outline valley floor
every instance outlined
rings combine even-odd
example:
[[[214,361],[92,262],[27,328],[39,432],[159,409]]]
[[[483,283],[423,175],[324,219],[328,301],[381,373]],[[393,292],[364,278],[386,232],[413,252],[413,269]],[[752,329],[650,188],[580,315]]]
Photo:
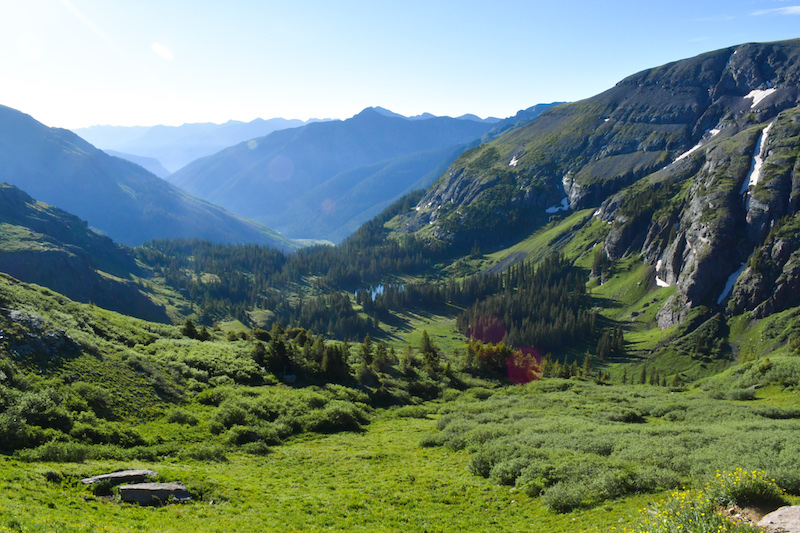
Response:
[[[125,531],[174,532],[182,531],[527,531],[551,532],[593,530],[607,531],[634,516],[636,511],[658,496],[650,494],[629,498],[592,509],[560,514],[547,510],[539,500],[507,486],[500,486],[468,472],[468,453],[418,446],[421,439],[435,430],[435,420],[381,417],[360,434],[346,433],[297,439],[262,457],[232,453],[227,463],[200,462],[180,463],[168,460],[155,464],[141,463],[89,462],[81,464],[24,463],[7,458],[0,459],[0,531],[120,532]],[[142,508],[95,497],[76,481],[80,477],[131,467],[151,468],[159,472],[161,480],[180,480],[204,493],[205,501],[161,507]],[[66,480],[61,486],[45,480],[47,471],[61,472]]]

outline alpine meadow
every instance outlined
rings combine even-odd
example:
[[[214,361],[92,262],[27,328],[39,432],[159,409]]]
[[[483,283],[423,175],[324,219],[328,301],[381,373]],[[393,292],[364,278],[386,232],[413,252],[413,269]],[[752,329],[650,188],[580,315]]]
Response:
[[[598,95],[572,102],[532,104],[509,118],[409,116],[370,106],[349,119],[279,119],[180,126],[52,128],[9,106],[0,110],[0,532],[356,531],[713,532],[797,531],[769,513],[800,517],[800,39],[731,46],[632,74]]]

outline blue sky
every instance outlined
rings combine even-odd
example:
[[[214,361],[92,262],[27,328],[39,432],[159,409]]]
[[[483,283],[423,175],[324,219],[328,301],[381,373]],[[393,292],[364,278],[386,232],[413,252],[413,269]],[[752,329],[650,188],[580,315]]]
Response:
[[[536,103],[577,100],[597,94],[637,71],[735,44],[800,38],[800,0],[589,1],[443,0],[366,1],[57,0],[0,0],[0,104],[16,108],[51,126],[74,128],[98,124],[144,125],[272,118],[348,118],[368,106],[382,106],[402,114],[509,116]]]

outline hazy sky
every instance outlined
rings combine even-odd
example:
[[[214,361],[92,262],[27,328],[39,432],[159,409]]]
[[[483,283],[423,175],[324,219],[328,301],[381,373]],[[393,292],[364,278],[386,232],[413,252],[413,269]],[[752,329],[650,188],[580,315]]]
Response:
[[[273,118],[348,118],[368,106],[382,106],[402,114],[509,116],[536,103],[577,100],[597,94],[636,71],[735,44],[800,38],[800,0],[706,0],[655,2],[638,0],[574,1],[459,0],[271,1],[219,0],[0,0],[0,104],[16,108],[51,126],[74,128],[98,124],[145,125]]]

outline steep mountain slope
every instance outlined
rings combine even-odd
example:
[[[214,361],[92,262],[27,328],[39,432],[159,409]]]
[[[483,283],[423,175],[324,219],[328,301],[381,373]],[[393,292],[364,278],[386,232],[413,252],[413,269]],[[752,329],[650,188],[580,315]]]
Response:
[[[92,302],[101,307],[153,321],[167,322],[167,316],[163,307],[156,305],[129,280],[132,275],[144,275],[130,251],[115,244],[112,240],[89,229],[82,220],[59,209],[36,201],[19,189],[7,184],[0,184],[0,270],[23,281],[37,283],[80,302]]]
[[[108,149],[102,150],[109,155],[130,161],[142,167],[149,172],[161,178],[167,177],[171,172],[165,169],[157,159],[153,158],[135,155]]]
[[[798,172],[798,105],[800,101],[800,40],[772,43],[739,45],[635,74],[602,94],[580,102],[558,106],[527,125],[462,155],[434,184],[416,208],[401,221],[406,232],[424,230],[436,238],[468,244],[501,234],[514,235],[561,211],[600,207],[595,214],[609,224],[603,252],[613,261],[629,254],[641,254],[642,260],[654,268],[659,285],[676,285],[677,291],[657,315],[662,328],[682,322],[697,306],[723,309],[733,285],[732,310],[755,309],[768,300],[773,311],[796,304],[797,245],[791,231],[769,233],[771,227],[796,228],[800,179]],[[758,275],[741,268],[755,248],[760,258]],[[771,297],[766,289],[773,282],[784,288]],[[760,168],[761,180],[753,177]]]
[[[29,116],[7,107],[0,106],[0,179],[19,187],[36,198],[75,214],[122,244],[134,245],[156,238],[198,237],[220,242],[253,242],[287,249],[293,246],[290,242],[263,226],[238,218],[216,206],[192,197],[153,175],[137,165],[109,155],[97,149],[70,131],[46,127]]]
[[[268,120],[256,119],[250,122],[230,121],[223,124],[204,123],[186,124],[179,126],[126,127],[118,126],[95,126],[77,129],[73,131],[92,144],[104,150],[109,149],[136,155],[158,159],[171,174],[192,161],[215,153],[225,148],[253,138],[264,136],[274,131],[289,128],[299,127],[316,120],[305,121],[294,119],[273,118]]]
[[[526,109],[518,111],[516,115],[494,122],[493,126],[487,133],[482,140],[486,142],[499,136],[513,129],[521,127],[531,122],[536,119],[543,113],[551,108],[564,103],[565,102],[554,102],[545,104],[537,104]]]
[[[377,204],[385,204],[416,183],[441,162],[429,156],[431,151],[440,151],[453,157],[491,128],[493,124],[441,117],[417,120],[387,115],[386,111],[369,108],[348,120],[309,124],[301,128],[277,131],[265,137],[237,145],[212,156],[194,162],[172,175],[169,180],[191,193],[223,206],[238,214],[269,225],[292,237],[315,238],[335,238],[347,232],[341,229],[367,220]],[[391,187],[374,189],[375,194],[366,198],[354,193],[354,188],[369,180],[392,183]],[[327,228],[314,232],[306,216],[309,209],[317,214],[317,220]],[[318,187],[328,187],[321,198]]]
[[[289,203],[287,210],[291,212],[293,220],[281,227],[285,233],[293,235],[320,235],[333,242],[340,242],[356,230],[359,226],[379,213],[397,198],[413,190],[426,189],[464,150],[464,146],[460,145],[413,153],[344,171],[332,177]]]

